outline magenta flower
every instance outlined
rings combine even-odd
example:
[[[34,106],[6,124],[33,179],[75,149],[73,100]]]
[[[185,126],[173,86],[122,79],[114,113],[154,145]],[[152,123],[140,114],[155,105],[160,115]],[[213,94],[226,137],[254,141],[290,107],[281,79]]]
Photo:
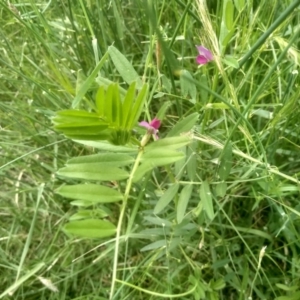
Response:
[[[201,65],[203,65],[213,60],[213,56],[211,52],[206,48],[202,46],[196,46],[196,47],[198,50],[199,54],[196,58],[196,62]]]
[[[158,130],[161,124],[161,121],[156,118],[155,118],[149,123],[145,121],[140,122],[139,125],[146,128],[149,135],[154,135],[154,137],[157,141],[158,137]]]

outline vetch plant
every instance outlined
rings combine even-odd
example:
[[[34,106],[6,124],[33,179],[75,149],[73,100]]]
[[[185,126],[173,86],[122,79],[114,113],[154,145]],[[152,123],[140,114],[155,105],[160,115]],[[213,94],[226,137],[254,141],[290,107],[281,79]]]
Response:
[[[95,103],[89,111],[75,109],[59,111],[53,119],[55,129],[75,141],[99,149],[98,153],[90,155],[71,158],[67,161],[66,166],[60,169],[56,174],[61,177],[70,178],[79,182],[75,184],[64,184],[55,191],[60,195],[72,200],[71,204],[79,207],[78,212],[71,216],[68,223],[63,227],[66,233],[85,238],[104,238],[116,235],[114,262],[110,298],[112,299],[117,278],[117,270],[119,250],[121,239],[121,234],[124,227],[124,217],[128,203],[131,198],[133,185],[144,178],[145,174],[157,167],[169,165],[185,158],[185,153],[180,150],[192,141],[189,135],[178,135],[186,130],[190,130],[197,120],[198,115],[194,114],[187,118],[183,123],[173,127],[172,133],[170,137],[158,139],[158,130],[162,122],[156,118],[149,122],[142,121],[138,124],[148,130],[142,138],[135,136],[133,128],[137,125],[148,95],[148,85],[144,84],[136,89],[137,83],[133,80],[125,93],[116,83],[112,83],[107,86],[101,85],[96,95]],[[105,204],[121,202],[120,210],[117,225],[110,221],[114,218]],[[126,59],[119,53],[120,57],[117,62]],[[135,215],[130,216],[132,224],[134,222]],[[155,140],[150,143],[151,135]],[[117,54],[114,49],[113,55]]]

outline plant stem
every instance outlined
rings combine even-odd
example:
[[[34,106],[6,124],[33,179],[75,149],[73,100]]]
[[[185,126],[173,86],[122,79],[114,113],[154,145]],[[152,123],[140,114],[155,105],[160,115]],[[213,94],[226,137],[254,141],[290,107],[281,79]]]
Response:
[[[121,209],[117,227],[116,236],[116,240],[114,256],[113,270],[112,277],[112,281],[111,286],[110,295],[109,299],[112,300],[113,298],[117,276],[118,255],[119,253],[119,241],[121,233],[122,225],[125,212],[129,195],[133,181],[133,177],[134,173],[135,173],[140,161],[143,154],[143,148],[141,147],[139,151],[134,164],[132,170],[128,179],[124,195],[124,197]]]

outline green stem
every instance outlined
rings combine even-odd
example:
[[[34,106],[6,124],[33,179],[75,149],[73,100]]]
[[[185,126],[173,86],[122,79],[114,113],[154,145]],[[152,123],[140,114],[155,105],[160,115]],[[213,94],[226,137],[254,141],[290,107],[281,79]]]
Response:
[[[117,227],[116,236],[115,248],[114,257],[113,270],[111,287],[110,294],[110,298],[108,299],[112,300],[114,295],[115,286],[117,279],[117,269],[118,261],[119,247],[119,243],[123,221],[128,200],[130,193],[131,188],[133,181],[133,177],[137,169],[143,154],[143,148],[141,147],[139,151],[133,167],[130,174],[126,187],[124,195],[123,203],[122,204],[119,218]]]

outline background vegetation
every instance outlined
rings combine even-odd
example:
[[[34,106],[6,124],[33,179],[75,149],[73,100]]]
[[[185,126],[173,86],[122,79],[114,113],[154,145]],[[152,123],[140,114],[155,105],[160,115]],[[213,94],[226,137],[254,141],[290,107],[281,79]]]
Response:
[[[37,1],[0,3],[0,147],[1,180],[0,203],[0,299],[109,299],[114,245],[113,240],[84,240],[71,237],[62,232],[62,226],[75,210],[68,201],[53,192],[64,182],[54,175],[69,157],[98,152],[67,139],[53,130],[51,119],[56,111],[69,108],[83,79],[91,73],[97,63],[112,44],[127,57],[144,81],[151,85],[144,116],[155,116],[161,109],[165,110],[160,136],[165,136],[176,123],[195,112],[200,114],[193,132],[195,137],[186,154],[195,168],[191,170],[184,165],[172,167],[170,173],[183,172],[182,182],[195,185],[188,204],[189,222],[176,227],[176,211],[172,204],[158,217],[153,214],[153,208],[168,186],[165,171],[158,169],[147,177],[147,181],[139,184],[125,218],[129,219],[135,201],[141,196],[141,205],[132,230],[141,238],[128,239],[120,248],[118,279],[124,282],[117,284],[114,299],[153,299],[177,297],[181,299],[300,299],[299,219],[300,215],[299,196],[300,148],[299,105],[299,1],[279,0],[246,1],[242,0],[206,1],[182,1],[178,0],[160,1]],[[207,218],[207,213],[198,213],[202,181],[208,182],[212,191],[213,215]],[[197,52],[195,45],[204,45],[214,53],[214,61],[199,68],[195,63]],[[101,76],[127,87],[109,59],[101,70]],[[157,27],[165,41],[165,48],[156,49]],[[176,70],[191,76],[196,81],[185,81]],[[158,50],[162,51],[162,65],[157,66]],[[116,221],[118,217],[118,205],[111,207]],[[224,163],[230,171],[226,176],[220,171]],[[92,101],[94,93],[92,88],[85,98]],[[175,70],[172,54],[176,60]]]

